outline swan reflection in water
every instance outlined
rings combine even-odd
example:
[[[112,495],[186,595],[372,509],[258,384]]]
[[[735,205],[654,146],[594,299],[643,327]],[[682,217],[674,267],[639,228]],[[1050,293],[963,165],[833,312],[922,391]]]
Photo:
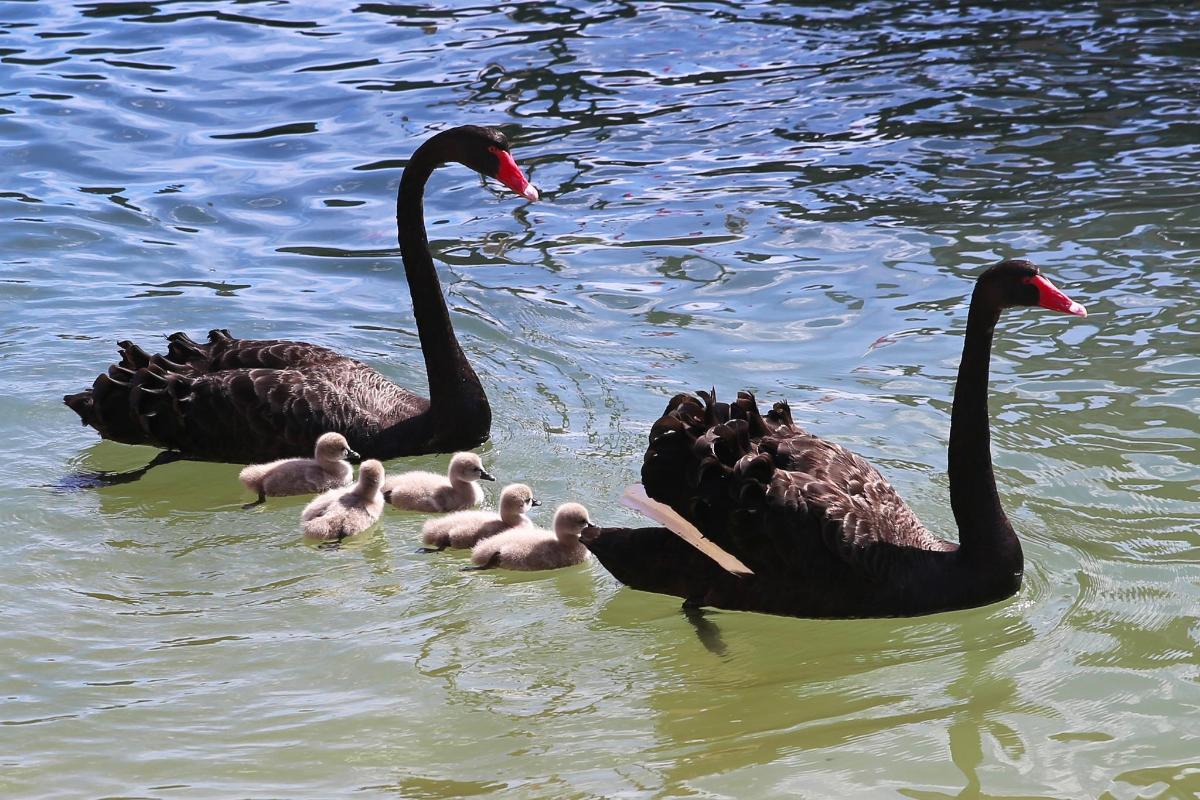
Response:
[[[863,775],[863,757],[911,766],[891,776],[888,789],[932,791],[927,797],[976,797],[985,777],[979,773],[994,743],[1015,763],[1029,755],[1014,717],[1031,713],[1053,717],[1054,710],[1037,706],[1019,691],[1010,662],[1024,647],[1035,646],[1035,632],[1015,603],[921,619],[887,619],[854,621],[792,620],[739,612],[705,611],[706,625],[723,637],[724,655],[713,656],[670,606],[620,590],[601,607],[598,623],[621,630],[631,645],[618,672],[628,670],[651,709],[657,744],[643,753],[642,764],[666,764],[656,779],[667,786],[716,787],[724,775],[736,781],[741,769],[765,768],[750,774],[783,782],[795,779],[813,796],[852,796],[854,786],[820,781]],[[763,784],[754,794],[781,797],[788,784]],[[914,752],[929,754],[915,761]]]

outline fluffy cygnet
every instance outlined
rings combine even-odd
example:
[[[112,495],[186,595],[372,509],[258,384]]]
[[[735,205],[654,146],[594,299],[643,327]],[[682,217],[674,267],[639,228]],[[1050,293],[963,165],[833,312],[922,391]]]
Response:
[[[481,479],[492,481],[496,479],[484,469],[478,454],[462,452],[452,456],[446,476],[424,471],[405,472],[388,479],[383,488],[385,499],[397,508],[416,511],[435,512],[451,512],[479,505],[483,499],[483,494],[477,482]]]
[[[353,486],[328,490],[310,502],[302,512],[302,530],[306,537],[328,541],[338,541],[362,532],[378,521],[383,511],[384,501],[380,489],[384,479],[384,468],[378,460],[368,460],[361,464],[357,481]]]
[[[247,489],[258,494],[258,499],[242,508],[251,508],[265,501],[267,496],[283,496],[321,492],[349,485],[353,478],[352,466],[344,459],[358,457],[342,434],[331,432],[320,436],[316,443],[313,458],[294,458],[247,466],[238,476]]]
[[[579,564],[587,558],[588,551],[580,540],[581,531],[591,525],[586,508],[577,502],[560,505],[554,515],[554,532],[534,527],[514,528],[484,540],[474,547],[471,556],[474,566],[466,569],[480,569],[499,568],[528,571],[553,569]]]
[[[512,528],[533,525],[526,514],[532,506],[540,505],[529,486],[522,484],[512,484],[505,487],[499,498],[499,513],[473,510],[456,512],[443,517],[430,519],[423,524],[422,537],[427,549],[439,551],[446,548],[471,548],[480,541]]]

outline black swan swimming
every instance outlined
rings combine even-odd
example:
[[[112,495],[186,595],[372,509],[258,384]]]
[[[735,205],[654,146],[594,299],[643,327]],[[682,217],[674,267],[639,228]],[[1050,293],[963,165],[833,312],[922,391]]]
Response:
[[[223,329],[210,332],[208,342],[200,345],[183,333],[172,334],[167,355],[151,355],[130,341],[119,342],[121,360],[97,377],[91,389],[64,396],[64,402],[105,439],[164,448],[156,463],[184,459],[245,463],[312,454],[316,439],[326,432],[340,432],[363,458],[388,459],[399,456],[470,449],[488,439],[491,410],[479,380],[458,343],[429,248],[423,218],[423,190],[435,167],[454,161],[499,181],[531,202],[539,196],[512,159],[506,137],[495,129],[464,125],[432,136],[416,150],[403,172],[398,193],[396,215],[400,247],[429,384],[429,399],[402,389],[365,364],[320,346],[294,341],[236,339]]]
[[[734,403],[718,403],[714,393],[675,396],[651,430],[642,469],[645,494],[682,516],[699,531],[659,528],[627,529],[591,527],[582,538],[597,559],[621,582],[633,588],[683,597],[687,607],[708,606],[802,617],[833,618],[909,616],[984,605],[1014,595],[1023,575],[1023,549],[999,502],[992,468],[987,400],[991,341],[1001,310],[1016,306],[1038,306],[1086,317],[1086,310],[1058,290],[1029,261],[1009,260],[989,268],[978,278],[972,295],[952,410],[948,454],[951,507],[958,527],[958,544],[931,534],[878,471],[863,458],[796,427],[787,404],[778,403],[763,417],[752,394],[741,392]],[[719,564],[696,548],[714,545],[751,574]],[[680,537],[690,535],[701,541],[695,547]]]

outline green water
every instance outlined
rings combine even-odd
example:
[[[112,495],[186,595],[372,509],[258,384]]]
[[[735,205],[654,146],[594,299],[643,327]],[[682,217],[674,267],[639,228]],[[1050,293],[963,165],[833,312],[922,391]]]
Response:
[[[414,797],[1192,798],[1200,792],[1200,501],[1200,266],[1199,12],[1192,3],[1016,3],[970,11],[955,3],[592,3],[579,1],[436,6],[300,2],[0,3],[0,497],[7,523],[0,547],[0,795],[15,797]],[[1019,596],[991,607],[912,620],[825,622],[712,612],[699,636],[673,599],[623,590],[596,563],[536,576],[461,573],[462,556],[416,554],[420,516],[391,513],[367,539],[333,552],[307,547],[297,534],[301,497],[244,513],[236,466],[183,463],[157,468],[136,484],[65,492],[72,473],[138,467],[154,451],[100,442],[59,400],[90,383],[125,337],[157,350],[172,330],[312,340],[365,360],[406,387],[425,383],[391,219],[400,165],[428,133],[461,123],[504,125],[544,201],[529,206],[461,168],[438,171],[425,198],[430,237],[460,337],[492,400],[495,422],[484,460],[501,481],[528,481],[546,504],[579,499],[605,525],[637,522],[614,498],[636,477],[648,428],[673,392],[710,386],[788,400],[807,428],[853,447],[880,465],[932,530],[952,535],[944,471],[950,397],[972,277],[1000,257],[1028,256],[1090,313],[1084,321],[1029,309],[1004,317],[993,361],[993,440],[999,490],[1026,547],[1027,581]],[[388,468],[442,468],[444,455],[389,462]]]

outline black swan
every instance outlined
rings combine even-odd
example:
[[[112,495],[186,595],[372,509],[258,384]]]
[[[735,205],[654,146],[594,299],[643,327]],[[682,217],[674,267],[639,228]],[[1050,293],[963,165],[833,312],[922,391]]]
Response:
[[[428,379],[429,400],[400,388],[366,365],[324,347],[293,341],[235,339],[225,330],[212,331],[206,344],[196,343],[182,332],[170,335],[167,355],[151,355],[130,341],[119,342],[121,360],[96,378],[92,388],[64,397],[64,402],[105,439],[166,449],[150,466],[179,458],[245,463],[312,454],[315,441],[326,432],[340,432],[363,458],[388,459],[399,456],[470,449],[487,440],[492,416],[483,388],[458,343],[428,245],[423,216],[423,192],[434,168],[455,161],[499,181],[531,202],[539,196],[512,159],[506,137],[495,129],[465,125],[433,135],[417,149],[403,171],[397,198],[398,237]],[[135,477],[150,467],[128,474]]]
[[[991,462],[987,395],[991,341],[1002,309],[1034,305],[1086,317],[1086,310],[1057,289],[1029,261],[1009,260],[989,268],[978,278],[972,296],[952,409],[948,454],[951,505],[958,528],[958,544],[931,535],[878,471],[856,454],[797,428],[785,403],[778,403],[763,417],[752,394],[741,391],[735,403],[722,403],[710,392],[675,396],[651,430],[642,469],[645,494],[668,507],[653,516],[671,528],[616,529],[591,527],[582,538],[594,555],[619,581],[633,588],[683,597],[686,607],[708,606],[803,617],[832,618],[910,616],[985,605],[1015,594],[1023,575],[1023,549],[999,502]],[[700,550],[702,546],[727,557],[723,566]],[[670,522],[672,510],[687,520],[681,525]]]

